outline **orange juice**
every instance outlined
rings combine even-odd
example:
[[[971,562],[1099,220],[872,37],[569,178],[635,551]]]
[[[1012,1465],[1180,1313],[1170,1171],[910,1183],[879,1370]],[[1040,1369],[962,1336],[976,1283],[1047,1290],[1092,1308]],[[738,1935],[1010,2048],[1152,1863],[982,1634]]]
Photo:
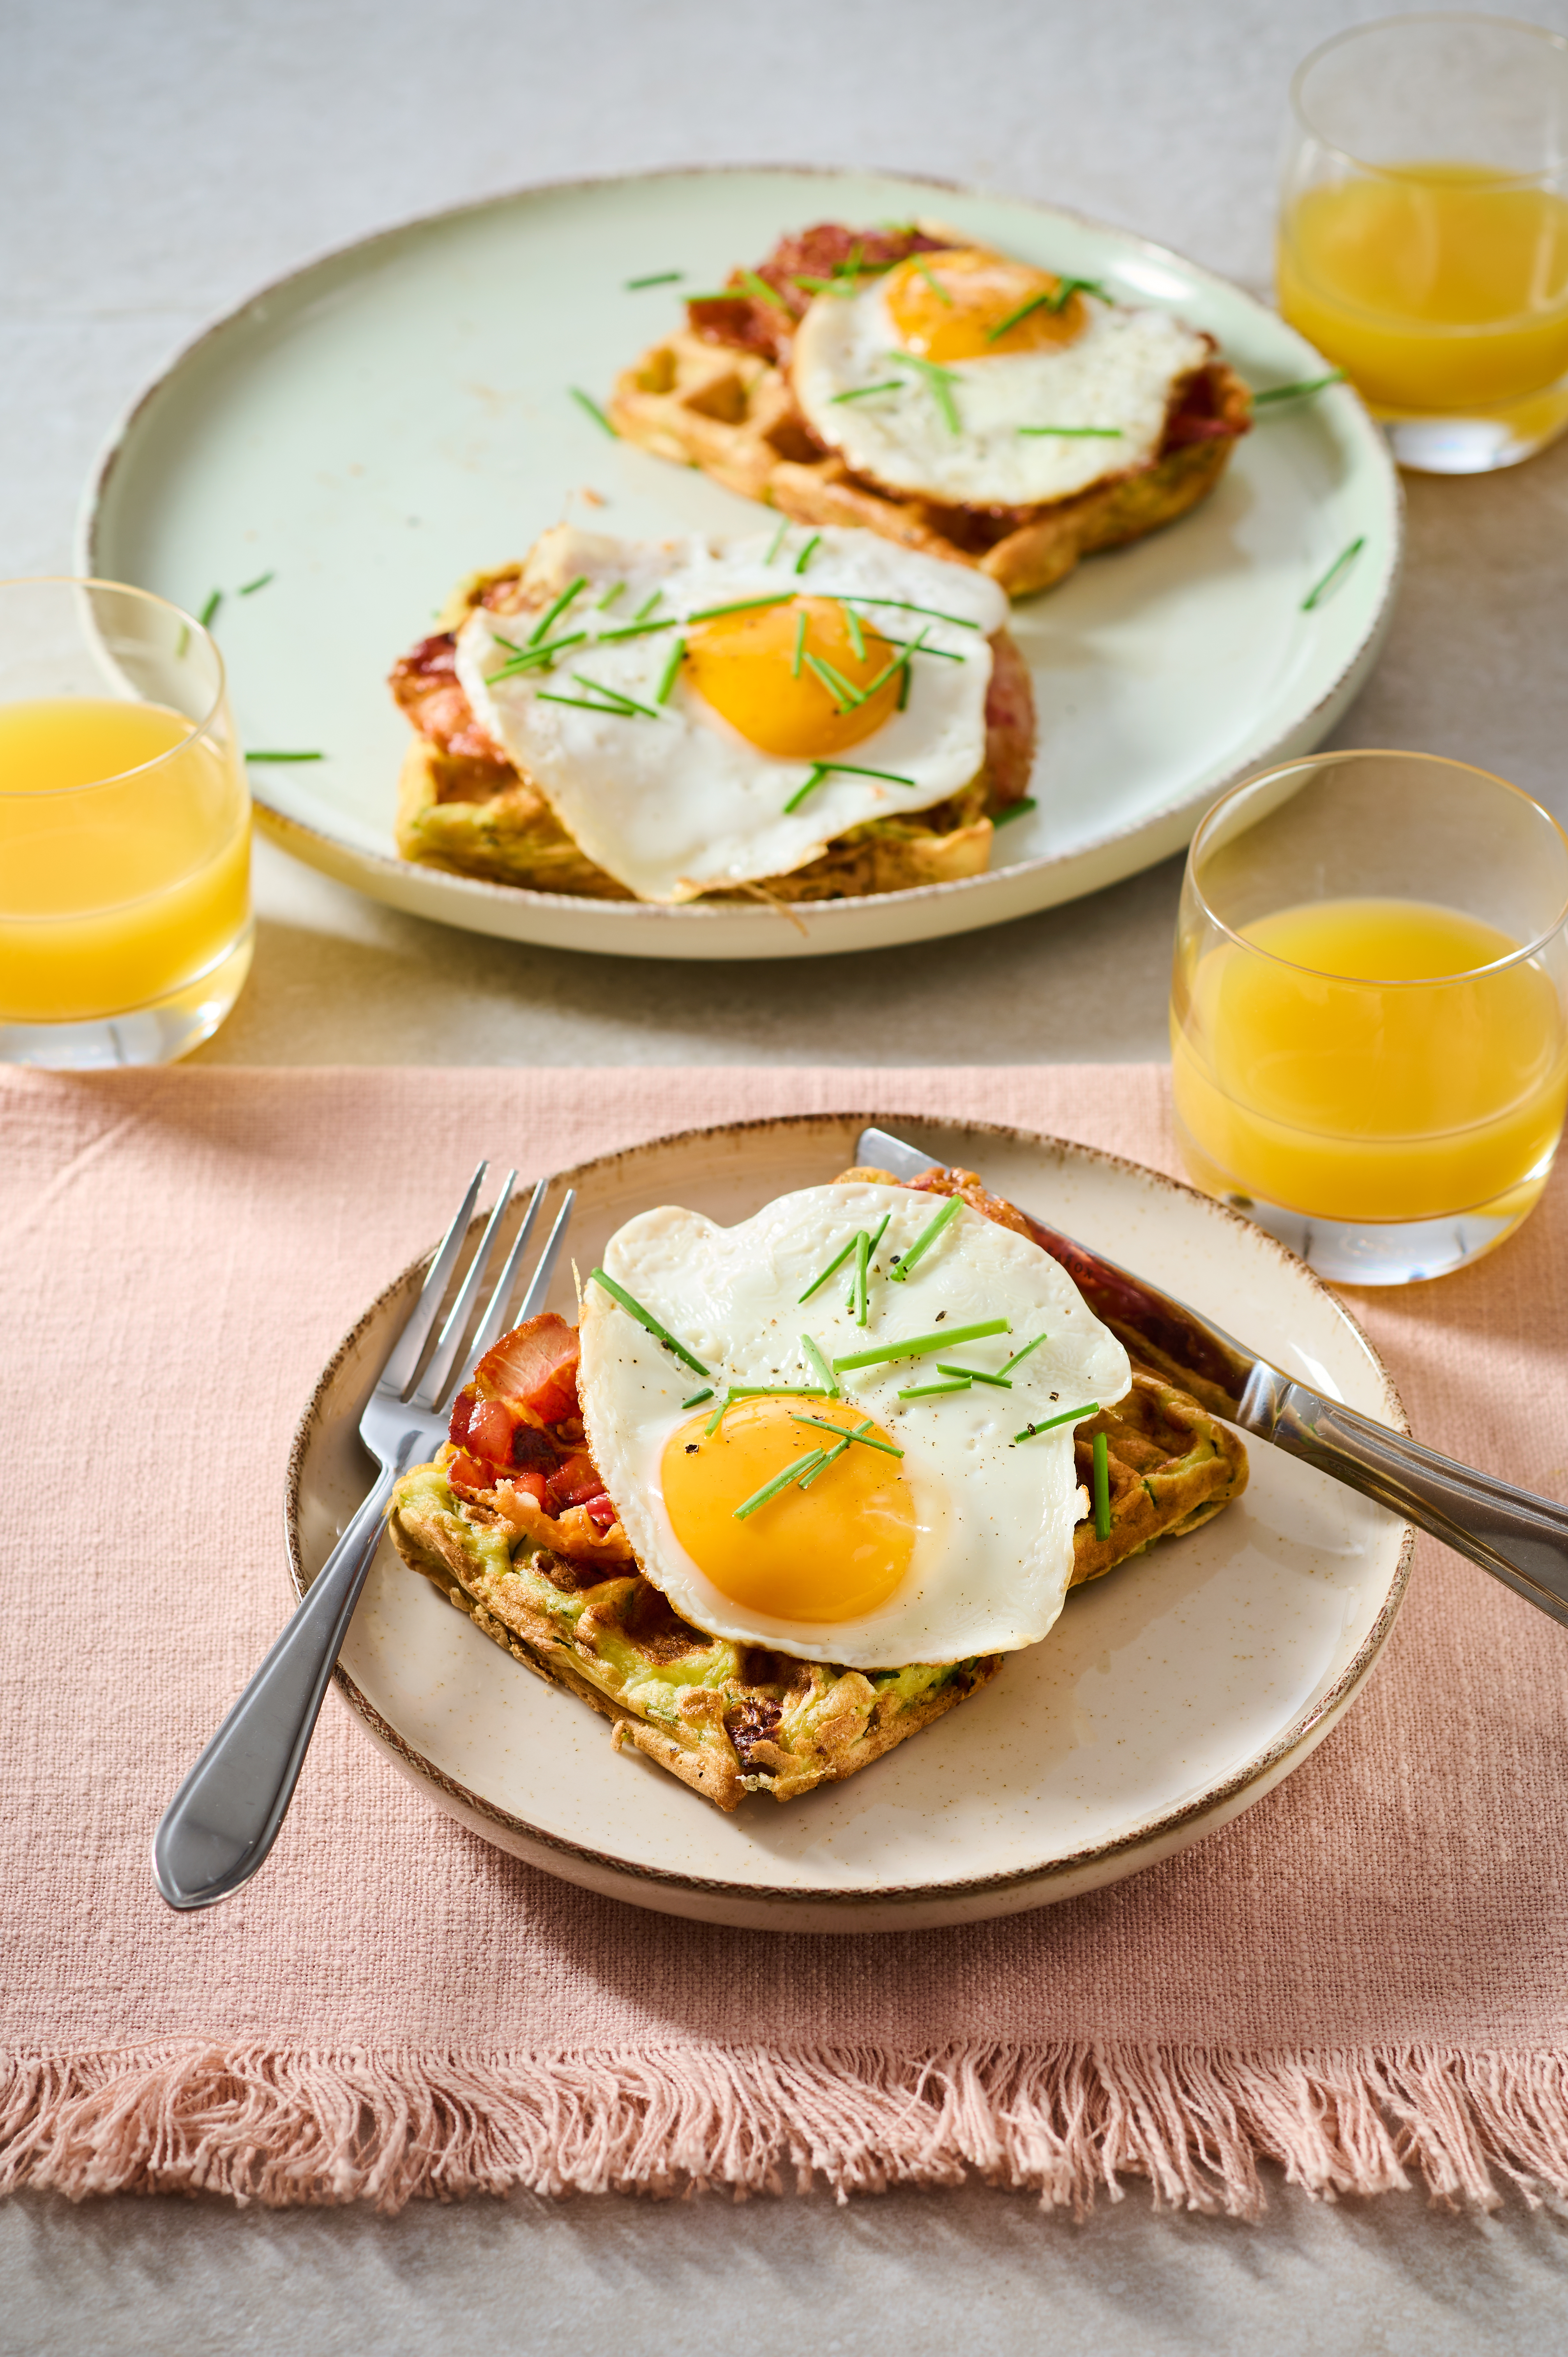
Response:
[[[1283,316],[1348,374],[1369,401],[1387,410],[1451,413],[1512,403],[1552,385],[1568,372],[1568,200],[1548,189],[1469,165],[1413,162],[1370,177],[1311,188],[1295,199],[1282,224],[1277,258],[1279,302]]]
[[[195,981],[233,950],[248,922],[249,809],[236,756],[193,728],[186,716],[158,705],[67,696],[0,705],[0,1018],[28,1023],[81,1020],[150,1006]]]
[[[1241,929],[1240,939],[1271,954],[1258,957],[1230,941],[1204,952],[1190,973],[1178,969],[1172,1015],[1175,1100],[1188,1157],[1199,1183],[1217,1194],[1254,1198],[1326,1220],[1401,1222],[1435,1218],[1513,1197],[1520,1217],[1543,1185],[1568,1100],[1568,1042],[1556,988],[1539,962],[1516,959],[1520,943],[1454,908],[1388,899],[1357,898],[1286,908]]]

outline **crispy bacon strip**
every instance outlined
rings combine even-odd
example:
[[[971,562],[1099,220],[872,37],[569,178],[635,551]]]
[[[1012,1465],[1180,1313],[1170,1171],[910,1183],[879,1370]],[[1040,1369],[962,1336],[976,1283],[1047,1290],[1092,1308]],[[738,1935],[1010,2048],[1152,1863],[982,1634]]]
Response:
[[[499,780],[516,774],[507,755],[478,722],[455,669],[456,635],[446,631],[424,639],[395,663],[388,680],[395,700],[417,732],[446,755],[495,770]]]
[[[950,242],[915,229],[857,231],[839,223],[821,223],[781,240],[752,275],[774,291],[775,301],[747,290],[737,269],[725,285],[736,286],[736,293],[687,305],[692,329],[707,340],[757,353],[776,361],[787,359],[795,327],[813,298],[813,290],[796,285],[798,277],[827,279],[854,257],[876,268],[887,267],[914,253],[945,251]]]
[[[499,1396],[522,1403],[547,1426],[581,1415],[576,1379],[580,1351],[577,1330],[553,1312],[530,1319],[500,1339],[480,1361],[475,1372],[475,1386],[481,1397]]]

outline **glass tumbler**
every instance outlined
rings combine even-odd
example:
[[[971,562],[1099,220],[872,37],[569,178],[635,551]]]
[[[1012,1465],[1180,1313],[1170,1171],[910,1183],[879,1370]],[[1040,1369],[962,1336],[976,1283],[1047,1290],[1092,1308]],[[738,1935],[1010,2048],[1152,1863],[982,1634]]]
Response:
[[[1277,244],[1277,288],[1283,315],[1346,372],[1381,419],[1401,464],[1433,473],[1477,473],[1523,460],[1568,427],[1568,38],[1499,16],[1435,13],[1387,19],[1338,35],[1311,55],[1294,76]]]
[[[102,581],[38,577],[0,583],[0,1060],[71,1070],[158,1063],[180,1057],[210,1035],[232,1007],[251,965],[250,802],[217,646],[196,620],[146,591]]]
[[[1548,812],[1503,780],[1457,762],[1405,751],[1352,751],[1305,759],[1263,771],[1230,791],[1206,816],[1191,845],[1178,919],[1171,1011],[1176,1113],[1182,1151],[1195,1182],[1268,1229],[1327,1277],[1383,1286],[1442,1275],[1495,1247],[1529,1214],[1551,1172],[1568,1095],[1568,839]]]

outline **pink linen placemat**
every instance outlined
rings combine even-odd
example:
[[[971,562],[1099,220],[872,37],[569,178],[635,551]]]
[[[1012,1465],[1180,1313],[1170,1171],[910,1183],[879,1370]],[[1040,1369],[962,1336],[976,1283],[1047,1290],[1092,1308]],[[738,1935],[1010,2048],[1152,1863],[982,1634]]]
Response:
[[[535,2189],[776,2188],[820,2174],[842,2190],[983,2175],[1077,2207],[1127,2171],[1150,2177],[1156,2200],[1243,2213],[1259,2206],[1261,2155],[1318,2192],[1384,2190],[1420,2172],[1441,2199],[1488,2201],[1497,2169],[1568,2197],[1568,1634],[1435,1544],[1424,1544],[1385,1663],[1346,1722],[1281,1790],[1179,1858],[1094,1896],[1004,1921],[883,1938],[793,1937],[697,1927],[596,1898],[508,1859],[425,1804],[329,1700],[289,1821],[264,1872],[226,1908],[177,1918],[154,1892],[147,1847],[160,1808],[287,1609],[280,1516],[287,1441],[322,1362],[386,1278],[436,1235],[478,1150],[545,1170],[679,1126],[801,1110],[990,1117],[1077,1138],[1173,1169],[1165,1076],[1154,1068],[965,1071],[188,1071],[83,1080],[0,1074],[5,1550],[0,2183],[97,2192],[204,2187],[274,2204]],[[1568,1191],[1559,1179],[1530,1223],[1492,1260],[1434,1286],[1356,1299],[1424,1439],[1553,1497],[1568,1497]]]

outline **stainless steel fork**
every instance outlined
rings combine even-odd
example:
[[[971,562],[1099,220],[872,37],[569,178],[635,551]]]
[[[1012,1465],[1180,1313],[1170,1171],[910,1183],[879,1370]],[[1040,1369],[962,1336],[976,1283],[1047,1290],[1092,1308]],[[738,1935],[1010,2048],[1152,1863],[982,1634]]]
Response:
[[[289,1805],[329,1679],[380,1540],[392,1488],[407,1467],[428,1457],[446,1437],[446,1415],[458,1371],[467,1372],[508,1328],[508,1302],[551,1180],[539,1181],[478,1329],[466,1352],[463,1345],[517,1174],[509,1172],[417,1389],[413,1388],[446,1291],[460,1259],[488,1166],[481,1160],[435,1257],[419,1295],[360,1418],[360,1437],[381,1468],[380,1475],[295,1612],[177,1792],[157,1828],[153,1846],[154,1875],[162,1896],[176,1910],[201,1909],[232,1895],[265,1860]],[[538,1313],[545,1300],[575,1201],[575,1190],[566,1190],[514,1323]]]

